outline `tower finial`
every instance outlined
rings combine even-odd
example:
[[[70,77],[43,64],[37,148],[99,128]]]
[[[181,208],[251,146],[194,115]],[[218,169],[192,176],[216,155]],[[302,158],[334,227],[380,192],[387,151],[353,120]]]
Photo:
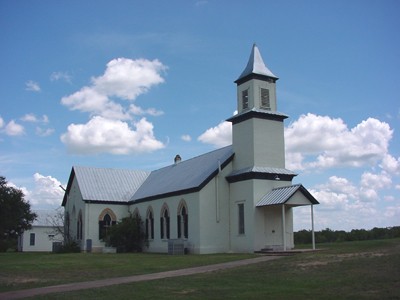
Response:
[[[257,43],[253,43],[252,50],[246,67],[242,73],[236,81],[235,80],[236,83],[245,77],[250,76],[248,75],[254,74],[266,76],[272,78],[276,80],[279,78],[273,74],[266,66],[263,60],[259,50],[256,44]]]

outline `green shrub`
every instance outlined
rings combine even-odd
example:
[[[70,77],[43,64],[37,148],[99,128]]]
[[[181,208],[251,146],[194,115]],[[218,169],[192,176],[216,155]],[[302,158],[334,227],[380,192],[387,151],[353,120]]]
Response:
[[[9,238],[9,239],[0,240],[0,252],[12,252],[17,251],[17,239],[13,238]]]
[[[143,223],[140,217],[136,215],[131,214],[129,217],[125,217],[119,222],[115,225],[111,227],[109,231],[105,240],[107,246],[117,247],[117,252],[142,252],[145,246],[146,242],[145,235],[143,231]]]
[[[55,253],[78,253],[81,251],[80,248],[79,244],[75,241],[73,240],[65,243],[60,247],[58,247],[55,249]]]

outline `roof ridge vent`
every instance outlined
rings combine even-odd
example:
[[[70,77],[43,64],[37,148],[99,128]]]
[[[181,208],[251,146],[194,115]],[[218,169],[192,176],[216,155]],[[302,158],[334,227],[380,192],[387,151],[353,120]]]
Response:
[[[182,159],[180,155],[178,154],[177,154],[174,159],[174,163],[176,164],[180,163]]]

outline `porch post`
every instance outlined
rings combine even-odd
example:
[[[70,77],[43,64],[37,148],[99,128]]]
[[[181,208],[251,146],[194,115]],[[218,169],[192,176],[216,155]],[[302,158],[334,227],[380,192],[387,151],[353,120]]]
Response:
[[[286,205],[282,204],[282,229],[283,233],[282,231],[283,241],[283,251],[286,251],[286,230],[285,213],[285,206]]]
[[[312,229],[312,249],[315,250],[315,240],[314,225],[314,217],[313,208],[313,204],[311,204],[311,213]]]

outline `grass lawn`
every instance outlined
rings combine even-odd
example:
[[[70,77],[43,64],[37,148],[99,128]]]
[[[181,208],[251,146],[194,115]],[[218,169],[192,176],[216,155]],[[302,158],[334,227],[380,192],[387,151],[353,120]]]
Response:
[[[55,285],[59,284],[92,280],[152,273],[180,269],[189,267],[200,266],[256,257],[256,255],[250,254],[225,254],[172,256],[164,254],[99,254],[77,253],[64,254],[42,253],[0,253],[0,292]]]
[[[74,292],[37,297],[36,299],[124,299],[130,298],[145,299],[159,298],[164,299],[292,299],[400,299],[400,239],[357,242],[349,242],[321,245],[316,245],[327,249],[314,253],[304,253],[267,262],[218,272],[146,282],[142,282]],[[248,255],[206,255],[172,256],[147,254],[105,255],[72,254],[66,255],[45,254],[8,253],[0,255],[1,289],[5,290],[25,288],[34,285],[48,285],[63,282],[71,282],[76,274],[76,281],[81,280],[155,272],[165,270],[252,257]],[[5,278],[10,273],[14,281],[13,285],[7,284]],[[23,283],[23,278],[35,278],[37,282]],[[12,262],[8,262],[7,257],[10,257]],[[64,263],[56,262],[65,259]]]

